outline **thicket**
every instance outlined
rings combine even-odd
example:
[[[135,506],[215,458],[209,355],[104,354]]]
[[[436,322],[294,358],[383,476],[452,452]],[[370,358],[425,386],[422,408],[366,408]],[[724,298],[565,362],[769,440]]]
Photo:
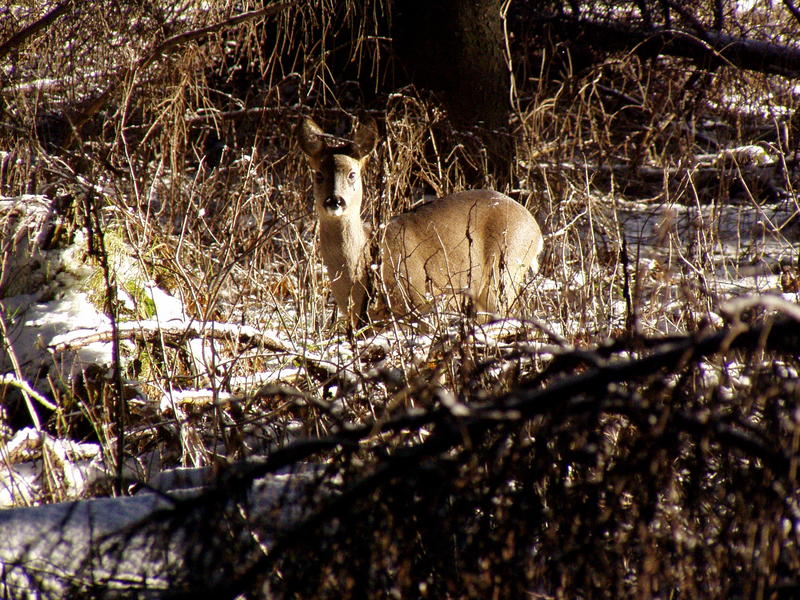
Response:
[[[800,14],[792,1],[748,5],[734,2],[472,3],[496,17],[507,109],[501,122],[466,117],[462,90],[419,70],[420,57],[407,47],[414,13],[389,0],[304,2],[18,2],[0,10],[0,189],[4,198],[44,197],[51,209],[48,234],[32,236],[31,246],[63,247],[86,231],[88,259],[105,268],[113,240],[121,240],[147,277],[182,300],[201,334],[126,329],[136,356],[68,382],[39,379],[38,389],[57,410],[15,400],[13,385],[3,388],[5,440],[37,414],[48,434],[102,443],[113,478],[96,493],[123,492],[122,457],[169,466],[213,466],[222,472],[219,488],[160,516],[156,526],[197,537],[197,546],[166,575],[175,595],[308,597],[777,598],[800,592],[800,511],[797,478],[800,402],[798,383],[800,244],[798,191]],[[459,315],[430,314],[430,334],[397,327],[376,339],[354,337],[336,321],[318,255],[308,169],[292,137],[299,116],[310,115],[340,136],[365,112],[378,119],[384,138],[367,171],[365,220],[378,224],[422,198],[476,185],[495,186],[532,210],[547,236],[541,271],[527,284],[521,320],[480,326]],[[269,515],[243,516],[227,504],[260,476],[307,462],[321,466],[297,508],[298,520],[287,530],[272,527]],[[113,272],[107,270],[99,301],[118,324],[147,314],[146,298],[134,296],[135,314],[122,309]],[[162,407],[174,390],[205,390],[208,401]],[[217,340],[204,365],[192,360],[188,337]],[[205,323],[253,325],[258,335],[230,337]],[[261,387],[251,375],[279,370],[292,370]],[[463,3],[439,1],[430,5],[458,16]],[[16,275],[3,269],[0,286],[5,297]],[[270,458],[254,467],[239,464],[256,453]],[[19,234],[7,217],[5,241]],[[3,339],[14,317],[3,311]],[[407,5],[431,19],[421,1]],[[211,568],[224,575],[209,589]]]

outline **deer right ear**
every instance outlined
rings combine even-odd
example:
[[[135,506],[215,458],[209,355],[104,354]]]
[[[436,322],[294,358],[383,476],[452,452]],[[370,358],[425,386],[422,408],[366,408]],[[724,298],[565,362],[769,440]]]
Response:
[[[378,129],[376,121],[371,117],[366,117],[355,132],[354,138],[351,144],[353,157],[360,160],[364,158],[372,152],[377,145],[378,137]]]
[[[297,127],[296,132],[300,147],[306,155],[313,158],[320,154],[323,150],[325,145],[323,139],[324,132],[312,119],[305,117],[300,122]]]

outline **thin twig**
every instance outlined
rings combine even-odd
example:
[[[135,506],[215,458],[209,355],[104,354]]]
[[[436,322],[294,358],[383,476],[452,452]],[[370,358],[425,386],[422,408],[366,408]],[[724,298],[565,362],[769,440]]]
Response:
[[[188,42],[200,39],[243,23],[272,15],[294,4],[294,0],[269,5],[260,9],[241,14],[211,25],[194,30],[175,35],[159,44],[131,67],[122,69],[116,77],[104,91],[94,98],[87,101],[77,109],[76,114],[72,120],[73,132],[73,137],[79,132],[83,125],[103,107],[111,96],[128,77],[137,72],[144,69],[164,54]]]
[[[92,249],[99,261],[102,269],[104,279],[108,314],[111,328],[113,389],[115,394],[116,460],[115,494],[119,496],[123,494],[124,476],[124,447],[126,436],[125,426],[126,422],[125,416],[126,406],[122,376],[122,365],[120,351],[120,337],[117,325],[119,304],[117,296],[117,285],[116,274],[112,273],[108,258],[99,205],[93,201],[94,196],[91,187],[85,196],[86,226],[90,234],[90,239],[96,240]]]
[[[0,377],[0,385],[8,385],[20,389],[22,393],[28,395],[49,410],[56,411],[58,407],[32,387],[28,382],[11,373],[6,373]],[[38,419],[34,411],[31,416],[36,426]],[[33,408],[29,405],[29,411]],[[40,430],[37,425],[37,430]]]
[[[66,11],[70,8],[75,0],[65,0],[39,19],[24,28],[15,34],[0,47],[0,61],[11,51],[21,46],[31,37],[48,26]]]
[[[0,302],[0,335],[4,349],[12,364],[16,377],[10,374],[4,375],[4,383],[6,378],[12,377],[15,381],[24,382],[24,380],[17,356],[9,340],[8,331],[5,315],[4,306]],[[37,431],[41,431],[41,424],[31,400],[31,395],[28,390],[28,386],[18,385],[24,401],[28,410],[29,415]]]

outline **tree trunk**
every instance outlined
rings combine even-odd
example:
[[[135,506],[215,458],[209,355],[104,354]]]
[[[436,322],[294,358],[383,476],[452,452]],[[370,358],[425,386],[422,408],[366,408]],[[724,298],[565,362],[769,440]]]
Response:
[[[396,0],[393,18],[394,51],[412,83],[418,87],[430,90],[439,96],[457,128],[473,130],[481,140],[488,153],[490,168],[498,183],[505,184],[508,180],[509,165],[513,157],[513,145],[508,134],[508,124],[510,111],[509,90],[509,72],[504,54],[504,42],[499,0]]]

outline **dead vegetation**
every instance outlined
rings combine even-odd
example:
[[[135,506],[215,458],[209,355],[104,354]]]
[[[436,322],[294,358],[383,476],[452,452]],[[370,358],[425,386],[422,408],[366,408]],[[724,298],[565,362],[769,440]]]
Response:
[[[18,3],[0,10],[0,182],[3,236],[1,336],[7,358],[0,402],[0,459],[10,475],[20,465],[41,464],[34,486],[12,474],[11,504],[24,505],[129,491],[166,467],[211,467],[223,475],[218,490],[179,503],[148,526],[195,535],[198,548],[163,567],[175,596],[209,590],[209,564],[220,570],[211,587],[214,596],[355,597],[793,597],[798,590],[798,314],[800,240],[797,80],[657,53],[620,50],[592,57],[532,26],[524,7],[511,7],[509,47],[515,74],[509,135],[514,149],[506,192],[534,213],[547,237],[541,273],[528,282],[522,319],[481,325],[438,310],[428,316],[429,333],[393,327],[377,337],[355,338],[337,320],[318,252],[307,167],[291,136],[299,116],[309,114],[343,137],[363,110],[379,120],[384,138],[366,172],[365,219],[377,225],[431,193],[440,196],[480,181],[498,184],[479,132],[456,126],[433,94],[401,82],[391,51],[390,2],[193,2]],[[83,291],[110,320],[91,329],[42,339],[47,361],[29,362],[15,338],[27,319],[18,297],[43,305],[65,299],[69,285]],[[301,517],[285,529],[228,503],[260,476],[305,462],[320,465],[307,496],[288,495]],[[697,19],[714,19],[711,5],[726,5],[725,22],[754,35],[790,30],[792,11],[733,13],[733,3],[708,3],[697,10]],[[109,340],[116,350],[109,364],[74,373],[63,363],[78,349]],[[155,297],[154,286],[179,299],[183,315],[170,322]],[[106,540],[108,552],[124,554],[128,537]],[[72,468],[89,460],[100,476]],[[270,457],[251,469],[243,461],[257,455]]]

